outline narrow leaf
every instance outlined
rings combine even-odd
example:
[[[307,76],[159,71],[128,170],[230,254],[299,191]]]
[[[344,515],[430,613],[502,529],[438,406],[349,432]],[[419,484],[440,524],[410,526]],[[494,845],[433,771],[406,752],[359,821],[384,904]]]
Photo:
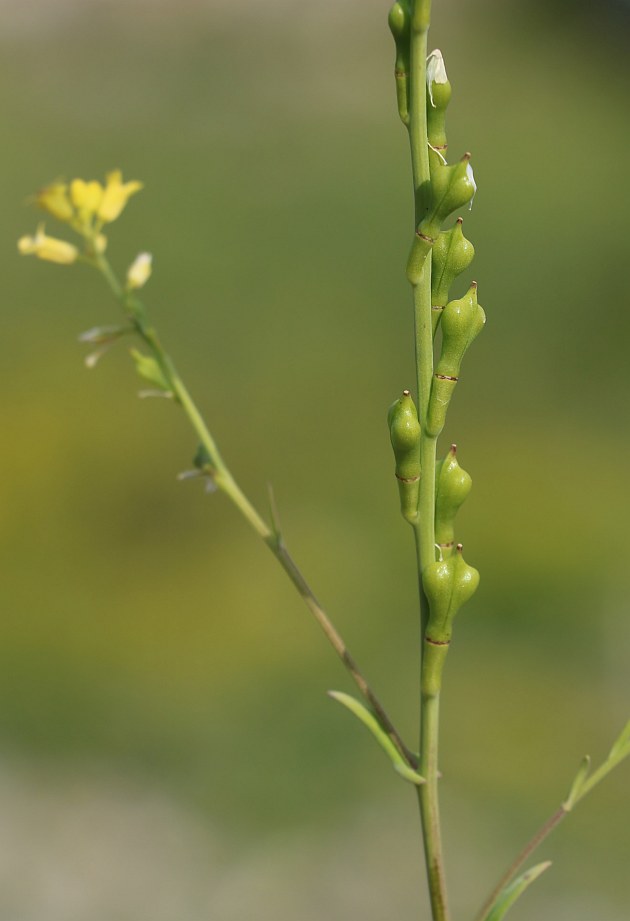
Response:
[[[113,325],[93,327],[79,334],[78,341],[82,343],[86,343],[94,345],[100,345],[112,342],[124,334],[132,332],[133,328],[129,326]]]
[[[163,373],[156,359],[151,356],[144,354],[136,349],[131,349],[130,353],[135,364],[138,375],[162,391],[171,391],[170,385]]]
[[[357,717],[370,732],[380,746],[389,757],[397,773],[406,780],[416,785],[425,784],[425,779],[409,766],[370,710],[350,695],[336,691],[329,691],[328,696],[337,701]]]
[[[615,768],[626,758],[630,755],[630,723],[628,723],[614,743],[606,760],[584,780],[580,788],[576,793],[574,799],[573,804],[579,801],[585,796],[596,786]]]
[[[614,743],[608,756],[608,760],[620,760],[630,754],[630,720],[625,726],[620,735]]]
[[[546,861],[535,866],[526,871],[514,881],[504,888],[497,898],[489,912],[482,921],[501,921],[511,907],[530,885],[551,866],[551,861]]]
[[[563,804],[563,808],[568,812],[570,811],[578,800],[584,783],[588,775],[590,768],[591,761],[590,756],[585,755],[573,782],[568,795]]]

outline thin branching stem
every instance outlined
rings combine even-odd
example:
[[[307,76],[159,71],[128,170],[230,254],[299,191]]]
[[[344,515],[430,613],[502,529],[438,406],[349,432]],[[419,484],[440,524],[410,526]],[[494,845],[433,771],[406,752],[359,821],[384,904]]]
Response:
[[[100,255],[93,262],[101,272],[133,323],[137,333],[149,348],[169,384],[174,398],[183,410],[207,454],[214,483],[233,503],[272,552],[293,584],[387,734],[406,762],[414,769],[418,766],[418,758],[406,745],[348,649],[346,644],[321,605],[287,549],[280,533],[274,528],[270,528],[244,493],[230,472],[202,415],[160,341],[156,331],[148,322],[144,309],[140,302],[123,287],[106,258]]]

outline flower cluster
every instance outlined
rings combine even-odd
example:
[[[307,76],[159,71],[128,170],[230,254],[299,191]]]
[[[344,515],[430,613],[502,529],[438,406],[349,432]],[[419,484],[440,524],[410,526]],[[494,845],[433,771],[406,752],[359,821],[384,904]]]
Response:
[[[138,180],[123,182],[121,170],[114,170],[106,175],[105,185],[95,180],[74,179],[69,183],[57,181],[39,191],[35,197],[37,204],[50,215],[69,226],[84,239],[87,255],[95,256],[105,251],[107,241],[102,231],[103,226],[117,219],[125,207],[130,197],[144,187]],[[33,236],[23,236],[18,242],[19,252],[26,255],[35,255],[39,258],[61,264],[72,264],[80,257],[79,248],[73,244],[47,235],[42,223]]]

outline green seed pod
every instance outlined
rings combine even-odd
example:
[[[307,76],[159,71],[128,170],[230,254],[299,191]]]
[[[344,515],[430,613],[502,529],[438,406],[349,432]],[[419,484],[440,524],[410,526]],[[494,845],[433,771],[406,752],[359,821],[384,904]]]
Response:
[[[414,286],[419,285],[426,258],[433,248],[440,234],[441,225],[452,212],[473,199],[476,189],[476,185],[469,161],[471,155],[466,153],[460,162],[450,166],[441,163],[437,154],[428,151],[436,167],[431,170],[430,190],[431,202],[428,215],[419,223],[408,259],[406,271],[409,282]]]
[[[476,191],[476,185],[470,161],[471,154],[466,153],[457,164],[447,165],[440,162],[437,154],[433,154],[433,161],[435,165],[431,172],[431,188],[432,204],[428,215],[421,223],[419,229],[430,237],[437,237],[440,227],[450,214],[471,201]]]
[[[452,556],[455,536],[454,529],[455,518],[459,509],[469,494],[472,486],[472,480],[469,474],[459,466],[456,456],[456,445],[452,444],[447,457],[439,462],[436,469],[436,496],[435,539],[445,559]]]
[[[451,86],[446,73],[442,52],[436,49],[429,54],[427,61],[426,77],[427,85],[427,130],[429,143],[435,151],[439,151],[442,157],[446,157],[447,141],[445,128],[446,110],[451,97]]]
[[[454,617],[465,602],[471,598],[479,585],[479,574],[477,570],[466,563],[462,554],[462,545],[458,544],[454,555],[443,561],[429,564],[422,574],[423,588],[429,603],[430,611],[425,638],[430,642],[438,644],[450,642]]]
[[[400,0],[394,3],[389,12],[388,23],[396,45],[395,76],[398,111],[403,124],[409,126],[409,83],[410,61],[410,17],[409,0]]]
[[[396,462],[395,473],[398,483],[402,517],[411,523],[416,522],[417,514],[420,473],[420,426],[416,408],[409,391],[405,390],[400,398],[392,404],[388,412],[388,423],[391,442]]]
[[[479,584],[479,572],[466,563],[462,555],[462,545],[458,544],[456,553],[447,560],[428,564],[422,575],[423,589],[429,603],[430,613],[424,640],[424,658],[422,684],[423,694],[433,696],[439,694],[442,673],[451,638],[454,617],[465,602],[471,598]]]
[[[433,328],[434,334],[441,318],[442,311],[448,301],[449,291],[456,277],[468,268],[474,257],[474,245],[464,237],[462,230],[463,219],[459,217],[455,225],[447,231],[441,231],[433,247],[432,268],[432,308]]]
[[[449,302],[442,312],[442,345],[440,359],[435,369],[426,422],[426,432],[433,437],[437,437],[443,428],[449,403],[459,377],[460,367],[463,356],[485,324],[485,313],[477,301],[477,283],[473,282],[468,292],[463,298]]]

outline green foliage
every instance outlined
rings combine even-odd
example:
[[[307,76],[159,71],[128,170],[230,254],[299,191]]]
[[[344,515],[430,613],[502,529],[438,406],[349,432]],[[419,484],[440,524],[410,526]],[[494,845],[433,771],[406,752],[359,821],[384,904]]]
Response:
[[[357,717],[357,718],[369,731],[378,744],[388,756],[396,772],[404,779],[417,786],[425,783],[425,779],[408,765],[402,757],[389,737],[380,725],[374,714],[365,706],[350,695],[336,691],[329,691],[329,696],[338,702]]]
[[[498,898],[488,915],[484,917],[483,921],[500,921],[504,918],[508,911],[533,882],[535,882],[551,865],[550,860],[539,864],[529,869],[508,885]]]

